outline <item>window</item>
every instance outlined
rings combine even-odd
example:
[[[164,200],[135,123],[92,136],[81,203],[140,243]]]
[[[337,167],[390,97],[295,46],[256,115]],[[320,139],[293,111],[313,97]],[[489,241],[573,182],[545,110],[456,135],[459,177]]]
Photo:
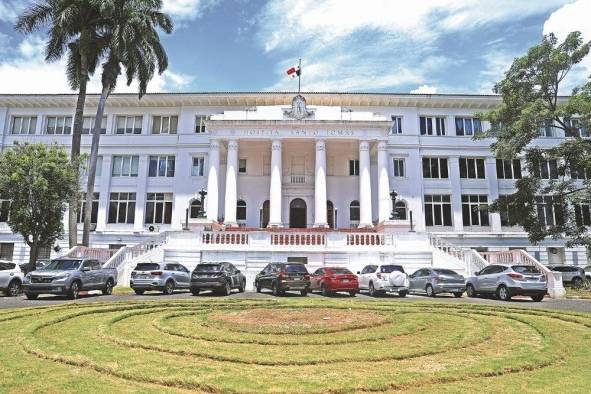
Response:
[[[521,163],[519,159],[508,160],[498,159],[496,161],[497,179],[521,179],[522,175],[521,174]]]
[[[570,172],[569,172],[571,179],[576,179],[583,180],[590,179],[591,177],[589,176],[591,171],[590,171],[586,168],[583,166],[578,167],[573,164],[571,164],[570,168]]]
[[[485,170],[484,159],[470,158],[459,158],[460,178],[469,179],[485,179]]]
[[[425,195],[424,199],[425,203],[425,220],[427,226],[452,226],[451,199],[450,195]]]
[[[95,177],[99,177],[102,175],[102,171],[103,157],[99,155],[97,157]],[[82,170],[82,175],[84,176],[88,176],[88,174],[90,167],[90,158],[89,156]]]
[[[16,116],[12,118],[11,134],[35,134],[36,130],[37,116]]]
[[[83,118],[83,121],[82,134],[90,134],[92,131],[94,127],[95,121],[95,117],[93,116],[87,116]],[[106,134],[106,130],[107,118],[105,115],[102,119],[100,133],[102,134]]]
[[[0,222],[6,222],[8,221],[10,208],[11,201],[6,199],[0,199]]]
[[[564,118],[564,122],[567,127],[565,131],[565,137],[590,137],[590,133],[587,127],[581,126],[580,119],[576,119]]]
[[[39,246],[38,251],[37,259],[40,260],[49,260],[51,256],[51,247],[49,246]]]
[[[201,201],[197,199],[196,199],[191,202],[190,209],[190,217],[191,219],[195,219],[200,217],[201,209],[202,209],[201,205]]]
[[[407,209],[406,202],[404,201],[397,201],[395,205],[395,209],[396,217],[399,220],[407,220]]]
[[[423,170],[423,178],[442,179],[448,179],[448,163],[447,158],[424,157],[422,160]]]
[[[455,119],[456,131],[456,136],[469,136],[477,134],[482,132],[482,128],[480,119],[476,118],[456,117]]]
[[[402,134],[402,117],[398,116],[391,116],[391,121],[392,119],[393,124],[390,131],[390,134]]]
[[[92,205],[91,212],[91,223],[96,225],[97,221],[99,200],[100,193],[93,193]],[[86,193],[83,193],[81,197],[80,208],[78,215],[78,223],[83,223],[85,217],[86,197]]]
[[[196,116],[195,133],[205,133],[206,131],[206,124],[205,126],[206,121],[210,119],[210,115],[198,115]]]
[[[172,201],[173,193],[147,193],[145,220],[145,224],[171,224],[172,218]]]
[[[354,176],[359,176],[359,160],[349,160],[349,175]]]
[[[488,226],[489,224],[488,200],[486,195],[462,195],[462,204],[463,226]]]
[[[538,218],[541,222],[547,226],[561,225],[564,223],[563,208],[556,198],[550,195],[544,195],[542,196],[536,196],[535,198]]]
[[[445,124],[445,117],[430,117],[420,116],[420,135],[433,135],[442,136],[446,135]]]
[[[510,202],[510,196],[506,195],[501,195],[499,201],[499,213],[501,221],[501,226],[514,226],[515,224],[513,221],[513,215],[511,212],[517,207],[512,207]]]
[[[558,137],[558,130],[557,128],[553,126],[553,124],[552,120],[545,120],[540,128],[540,136],[543,137]]]
[[[543,179],[558,179],[558,161],[555,159],[551,159],[549,160],[540,160],[542,161],[532,163],[533,170],[534,176],[539,177]]]
[[[194,157],[192,158],[192,162],[191,175],[194,176],[203,176],[204,172],[204,158],[202,157]]]
[[[70,134],[72,127],[72,116],[51,116],[47,117],[46,134]]]
[[[125,134],[142,134],[142,128],[143,116],[124,115],[120,115],[116,117],[116,122],[115,133],[120,135]]]
[[[575,215],[575,219],[578,226],[591,226],[591,215],[590,202],[575,204],[574,207]]]
[[[405,172],[404,159],[396,158],[393,159],[394,175],[396,177],[403,177],[405,176]]]
[[[242,200],[238,200],[237,204],[236,213],[236,219],[239,221],[246,221],[247,215],[247,207],[246,202]]]
[[[152,134],[176,134],[178,125],[178,116],[153,116]]]
[[[127,155],[123,156],[113,156],[112,176],[116,177],[121,176],[127,176],[136,177],[138,176],[139,156],[132,156]]]
[[[148,177],[174,177],[175,173],[175,156],[169,156],[164,155],[160,156],[149,156],[149,164]]]
[[[350,203],[349,211],[350,221],[351,222],[358,222],[360,219],[360,206],[359,201],[355,200]]]
[[[238,169],[238,173],[240,173],[245,174],[247,171],[247,159],[239,159]]]
[[[14,243],[0,243],[0,260],[11,261],[13,260],[14,247]]]
[[[118,192],[120,193],[111,193],[110,196],[109,208],[108,223],[133,224],[135,216],[136,193]]]

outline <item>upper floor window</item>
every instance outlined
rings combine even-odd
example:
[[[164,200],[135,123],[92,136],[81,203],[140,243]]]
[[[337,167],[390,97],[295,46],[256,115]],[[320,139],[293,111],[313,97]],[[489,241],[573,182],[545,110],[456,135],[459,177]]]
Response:
[[[510,201],[508,195],[500,195],[504,198],[499,200],[499,213],[501,221],[501,226],[510,226],[514,225],[513,220],[512,207],[509,202]]]
[[[390,132],[390,134],[402,134],[402,117],[398,116],[391,116],[391,119],[393,123]]]
[[[205,133],[206,131],[206,124],[205,126],[206,121],[210,119],[210,115],[197,115],[196,118],[195,129],[195,133]]]
[[[102,174],[102,169],[103,157],[99,155],[97,158],[95,176],[99,178]],[[88,174],[90,167],[90,157],[88,157],[87,162],[83,164],[84,168],[82,170],[82,175],[84,176],[88,176]]]
[[[422,158],[423,172],[423,178],[440,179],[446,179],[449,177],[448,172],[448,163],[447,158],[427,157]]]
[[[580,119],[564,118],[564,122],[567,127],[565,131],[565,137],[590,137],[589,129],[581,125]]]
[[[591,216],[590,203],[588,202],[578,204],[574,204],[575,220],[578,226],[591,226]]]
[[[113,156],[112,172],[112,176],[115,177],[121,176],[136,177],[138,176],[139,156],[123,155],[125,156]]]
[[[192,158],[192,162],[191,175],[194,176],[203,176],[204,172],[204,158],[202,157],[194,157]]]
[[[95,117],[93,116],[87,116],[83,118],[83,121],[82,134],[90,134],[94,128],[95,121]],[[106,130],[107,118],[105,115],[102,119],[100,133],[102,134],[106,134]]]
[[[238,169],[238,173],[245,174],[247,173],[247,159],[246,159],[242,158],[244,159],[239,159]]]
[[[11,134],[35,134],[36,130],[37,116],[14,116],[12,119]]]
[[[462,206],[463,226],[488,226],[489,224],[488,199],[486,195],[462,195]]]
[[[354,176],[359,176],[359,160],[349,160],[349,175]]]
[[[149,164],[148,177],[174,177],[175,171],[175,156],[171,155],[170,156],[164,155],[158,156],[149,156]]]
[[[560,225],[564,223],[564,219],[563,214],[562,207],[554,196],[550,195],[541,195],[535,197],[538,218],[544,225],[549,226]]]
[[[558,179],[559,174],[558,171],[558,159],[550,159],[548,160],[542,160],[532,165],[533,169],[534,176],[544,179]]]
[[[72,127],[72,116],[48,116],[46,124],[46,134],[70,134]]]
[[[590,175],[591,171],[587,168],[583,166],[576,167],[575,165],[571,164],[570,169],[570,175],[571,179],[578,179],[582,180],[591,179]]]
[[[153,116],[152,134],[176,134],[178,125],[178,116]]]
[[[135,216],[136,193],[118,192],[120,193],[110,193],[109,209],[108,216],[108,223],[133,224]]]
[[[426,226],[452,226],[451,195],[425,195],[424,198],[425,220]]]
[[[496,159],[497,179],[521,179],[522,176],[521,171],[521,163],[519,159],[506,160],[500,159]]]
[[[474,158],[459,158],[460,178],[471,179],[485,179],[485,170],[484,159]]]
[[[404,177],[405,175],[405,166],[404,159],[402,158],[394,158],[393,160],[394,176],[397,177]]]
[[[116,118],[116,123],[115,134],[142,134],[142,128],[143,116],[127,115],[117,115]]]
[[[420,135],[433,135],[442,136],[446,135],[445,122],[445,117],[432,117],[420,116]]]
[[[476,118],[462,117],[455,117],[456,133],[457,136],[469,136],[480,133],[482,132],[482,128],[480,119]]]
[[[553,121],[551,120],[545,120],[540,128],[540,136],[543,137],[558,137],[558,128],[554,127],[553,125]]]
[[[97,224],[98,210],[100,193],[93,193],[92,203],[91,210],[91,224]],[[86,197],[86,193],[82,193],[81,198],[80,206],[80,210],[78,214],[78,223],[83,223],[85,217]]]
[[[172,218],[172,207],[173,193],[147,193],[145,216],[145,224],[171,224]]]

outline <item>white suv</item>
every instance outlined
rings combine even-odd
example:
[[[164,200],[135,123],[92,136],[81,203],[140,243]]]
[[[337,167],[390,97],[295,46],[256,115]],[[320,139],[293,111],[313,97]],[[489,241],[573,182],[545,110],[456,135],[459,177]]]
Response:
[[[404,297],[408,294],[409,286],[409,279],[402,266],[389,264],[385,264],[381,265],[366,265],[361,272],[357,272],[360,290],[368,290],[370,296],[377,296],[389,292],[396,292],[400,297]]]
[[[23,280],[23,273],[18,265],[10,262],[0,260],[0,292],[3,292],[7,295],[12,297],[17,296],[21,292],[21,288]]]

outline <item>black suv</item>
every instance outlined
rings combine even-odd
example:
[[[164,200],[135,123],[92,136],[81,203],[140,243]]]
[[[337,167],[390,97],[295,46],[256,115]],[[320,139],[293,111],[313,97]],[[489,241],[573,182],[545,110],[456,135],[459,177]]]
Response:
[[[283,295],[285,291],[300,291],[301,295],[306,296],[310,289],[310,276],[305,265],[301,263],[270,263],[256,276],[254,285],[258,293],[264,288],[271,289],[274,296]]]
[[[201,290],[210,290],[223,295],[229,295],[232,289],[238,289],[240,293],[245,291],[246,279],[244,275],[233,264],[225,262],[205,262],[197,265],[191,274],[190,287],[192,295],[198,295]]]

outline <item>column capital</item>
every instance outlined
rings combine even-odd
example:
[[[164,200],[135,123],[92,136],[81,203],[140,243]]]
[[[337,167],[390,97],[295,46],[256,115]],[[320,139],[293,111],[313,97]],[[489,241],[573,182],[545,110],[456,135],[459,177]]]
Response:
[[[282,146],[282,144],[281,140],[273,140],[271,145],[271,149],[275,151],[280,150],[281,150]]]
[[[227,146],[228,150],[238,150],[239,146],[238,140],[236,139],[231,139],[230,141],[229,139]]]
[[[212,150],[219,150],[219,141],[214,139],[215,140],[210,140],[209,145],[209,149]]]
[[[367,141],[363,141],[363,140],[359,142],[359,150],[362,151],[369,151],[369,142]]]
[[[380,151],[386,151],[387,149],[387,142],[383,141],[379,141],[377,145],[377,150]]]
[[[315,144],[316,150],[317,151],[324,151],[326,148],[326,144],[324,139],[318,139]]]

